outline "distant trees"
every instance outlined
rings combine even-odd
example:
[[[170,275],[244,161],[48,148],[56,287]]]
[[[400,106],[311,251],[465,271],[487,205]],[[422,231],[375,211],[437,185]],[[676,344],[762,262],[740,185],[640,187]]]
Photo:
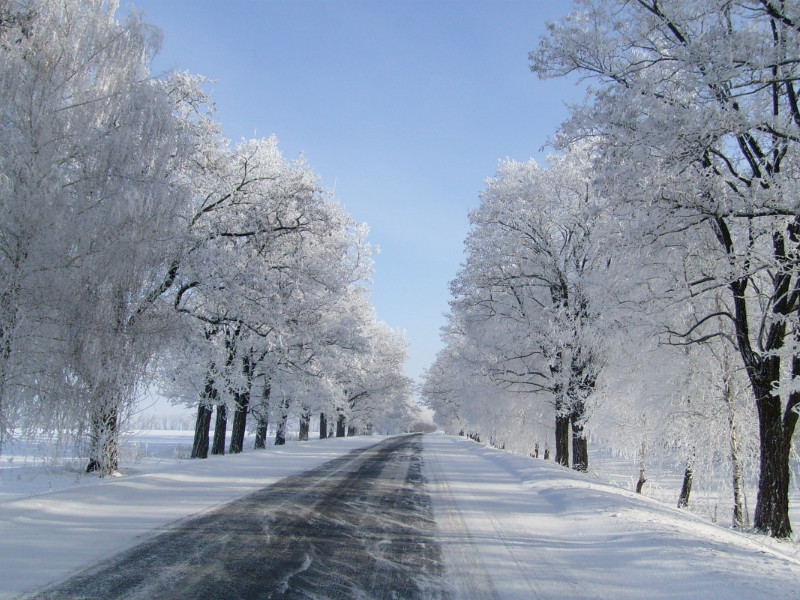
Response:
[[[321,191],[317,177],[305,163],[284,160],[274,138],[244,141],[232,150],[211,117],[200,79],[180,72],[154,79],[149,67],[161,34],[133,12],[121,22],[115,19],[117,3],[100,0],[34,0],[0,4],[0,208],[0,442],[17,430],[58,431],[88,441],[89,469],[106,474],[117,469],[117,442],[123,417],[156,374],[171,396],[199,404],[196,455],[208,453],[211,412],[217,407],[217,451],[222,451],[227,406],[235,421],[230,451],[240,451],[251,406],[262,426],[271,414],[270,391],[309,390],[308,394],[332,395],[334,374],[340,371],[332,363],[356,352],[369,353],[388,337],[376,327],[362,286],[372,267],[364,229]],[[408,384],[398,379],[396,393],[407,398]],[[326,402],[302,397],[309,410]]]
[[[402,366],[406,359],[406,342],[404,337],[384,324],[371,318],[363,323],[362,328],[367,344],[365,348],[353,351],[340,364],[338,369],[333,371],[335,384],[343,389],[342,402],[339,406],[334,407],[332,413],[337,415],[337,422],[345,421],[351,434],[357,431],[372,432],[377,424],[384,425],[393,418],[402,420],[401,416],[406,408],[405,400],[411,392],[413,384],[411,379],[404,374]]]
[[[552,167],[543,170],[532,160],[525,163],[504,162],[481,196],[481,206],[469,215],[473,228],[466,242],[467,258],[453,285],[452,321],[447,338],[459,345],[461,360],[467,360],[494,385],[514,395],[526,395],[535,401],[552,403],[555,421],[555,455],[558,463],[569,465],[571,430],[573,466],[582,471],[589,467],[585,434],[586,400],[592,392],[602,364],[602,349],[597,343],[597,307],[591,305],[593,280],[608,265],[596,233],[603,203],[592,190],[586,165],[588,159],[577,151],[564,157],[551,156]],[[429,372],[428,396],[433,400],[442,383]]]

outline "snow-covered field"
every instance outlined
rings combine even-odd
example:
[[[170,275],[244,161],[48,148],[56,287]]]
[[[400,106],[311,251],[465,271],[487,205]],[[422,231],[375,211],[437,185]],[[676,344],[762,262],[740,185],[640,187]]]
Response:
[[[688,510],[705,520],[726,526],[732,523],[733,501],[728,472],[721,468],[715,473],[714,464],[703,470],[699,464],[695,474]],[[639,457],[626,457],[599,447],[590,447],[590,472],[593,476],[628,490],[635,490],[639,474]],[[685,462],[664,456],[660,461],[651,461],[647,466],[647,482],[643,488],[643,495],[660,501],[670,506],[676,506],[683,479]],[[800,526],[800,465],[793,460],[790,488],[790,518],[796,529]],[[756,503],[757,472],[751,472],[751,478],[745,485],[745,503],[751,522]]]
[[[55,456],[54,444],[46,440],[33,440],[7,442],[0,457],[0,503],[13,499],[97,482],[97,476],[85,475],[86,459],[72,456],[68,449],[67,455]],[[120,457],[123,474],[130,475],[158,470],[177,464],[189,458],[191,450],[193,431],[148,430],[125,435],[121,446]],[[253,443],[251,438],[247,447],[252,448]]]
[[[459,598],[702,598],[708,600],[735,598],[796,598],[800,587],[800,552],[795,543],[735,532],[593,477],[579,474],[544,461],[512,455],[463,439],[433,434],[425,436],[425,466],[453,589]],[[33,456],[35,448],[12,447],[2,458],[0,503],[0,600],[5,600],[58,579],[129,546],[176,521],[207,510],[273,482],[382,439],[376,436],[318,440],[200,461],[185,460],[191,440],[191,432],[143,432],[126,445],[123,476],[104,480],[82,474],[81,464],[53,464]]]

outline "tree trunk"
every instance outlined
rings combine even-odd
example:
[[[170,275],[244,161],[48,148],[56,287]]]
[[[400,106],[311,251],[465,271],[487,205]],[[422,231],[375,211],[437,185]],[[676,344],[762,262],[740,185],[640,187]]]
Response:
[[[326,439],[328,436],[328,432],[327,427],[328,429],[327,419],[325,413],[321,411],[320,415],[319,428],[319,435],[320,439]]]
[[[588,441],[585,436],[584,431],[584,404],[581,402],[575,404],[573,411],[570,417],[572,429],[572,445],[573,455],[572,457],[573,469],[584,472],[588,471],[589,458],[588,455]]]
[[[725,378],[723,390],[723,399],[726,405],[728,413],[730,451],[732,474],[733,502],[734,502],[732,524],[734,528],[746,528],[750,527],[749,515],[745,508],[745,498],[738,435],[738,430],[735,417],[735,400],[730,386],[732,374],[726,354],[723,358],[723,369]]]
[[[339,413],[337,418],[336,429],[336,437],[345,437],[345,417],[343,413]]]
[[[636,493],[641,494],[643,486],[646,482],[646,441],[643,440],[641,444],[640,457],[640,462],[639,479],[636,485]]]
[[[266,383],[262,391],[262,399],[254,413],[257,421],[257,425],[254,448],[257,449],[264,449],[266,446],[266,439],[268,430],[269,408],[269,402],[271,391],[269,383]]]
[[[356,427],[355,427],[351,425],[347,427],[347,436],[350,437],[355,436],[356,434]]]
[[[227,409],[225,404],[217,404],[216,411],[215,430],[213,439],[213,443],[211,451],[211,455],[224,455],[225,451],[225,445],[227,422]]]
[[[310,414],[307,412],[303,412],[300,417],[299,426],[299,430],[298,441],[308,441],[309,437],[310,421]]]
[[[249,401],[249,393],[236,394],[235,409],[229,448],[229,452],[233,454],[242,452],[246,430],[247,408]]]
[[[569,415],[561,415],[557,413],[556,418],[555,434],[556,450],[555,461],[562,466],[569,467],[569,448],[570,426],[570,419]]]
[[[211,452],[212,455],[224,455],[225,451],[226,432],[227,424],[227,406],[223,403],[217,405],[217,411],[215,423],[215,430]],[[226,363],[226,369],[230,368],[233,363],[236,353],[236,345],[240,330],[240,325],[227,328],[225,339],[225,345],[227,352]]]
[[[596,377],[594,374],[592,357],[591,353],[581,348],[574,350],[570,359],[570,365],[569,380],[567,386],[567,394],[570,409],[569,414],[572,433],[572,465],[574,470],[587,472],[589,464],[588,447],[588,441],[585,435],[585,423],[586,419],[585,400],[594,389]],[[585,313],[585,307],[581,306],[581,314]]]
[[[211,361],[207,367],[203,391],[199,402],[191,458],[199,458],[204,459],[208,457],[210,423],[213,407],[217,399],[217,392],[213,375],[214,363]]]
[[[581,429],[577,434],[573,426],[573,469],[587,473],[589,460],[588,453],[588,441],[584,435],[581,427]]]
[[[193,445],[191,454],[191,458],[195,459],[197,458],[204,459],[208,457],[210,424],[213,408],[201,402],[198,406]]]
[[[268,429],[268,420],[265,418],[258,420],[255,438],[254,449],[262,449],[266,448],[266,440]]]
[[[284,397],[281,402],[281,411],[280,420],[277,426],[274,445],[278,446],[281,445],[285,445],[286,441],[286,429],[288,417],[288,402]]]
[[[246,430],[246,424],[248,409],[250,402],[250,393],[252,382],[253,368],[249,356],[246,355],[242,357],[242,373],[245,385],[243,389],[234,393],[235,404],[235,408],[229,452],[233,454],[242,452]]]
[[[782,414],[782,399],[774,394],[774,386],[780,381],[781,373],[780,350],[784,347],[787,330],[788,317],[796,311],[797,281],[792,281],[796,267],[796,259],[786,252],[785,236],[773,232],[773,253],[778,263],[784,266],[773,278],[773,303],[770,309],[774,318],[764,337],[763,347],[757,351],[753,349],[750,338],[747,289],[750,284],[748,277],[729,282],[729,286],[733,299],[736,344],[747,373],[755,399],[759,424],[760,466],[757,499],[754,521],[755,528],[776,538],[788,538],[792,534],[788,510],[789,482],[789,453],[797,415],[790,410],[793,404],[790,396],[786,415]],[[729,253],[732,246],[730,231],[724,219],[716,218],[717,234]],[[790,236],[796,248],[797,218],[790,229]],[[792,357],[792,374],[800,373],[798,358]]]
[[[119,417],[117,403],[113,400],[106,400],[102,406],[92,418],[92,426],[93,430],[89,462],[85,472],[99,472],[101,476],[111,475],[118,470],[118,421]]]
[[[688,507],[693,481],[693,471],[695,460],[694,450],[688,459],[687,459],[682,486],[677,504],[677,508],[684,508]]]
[[[760,467],[757,502],[754,521],[755,528],[763,532],[768,532],[775,538],[789,538],[792,532],[788,513],[789,465],[789,444],[785,443],[781,412],[781,400],[769,393],[756,402],[759,418],[760,450]]]
[[[544,454],[543,456],[544,460],[549,460],[550,458],[550,451],[548,446],[545,446],[544,450]]]
[[[738,454],[738,444],[734,436],[731,440],[732,477],[733,495],[734,504],[732,522],[733,528],[747,528],[750,526],[749,515],[746,509],[746,505],[741,465]]]
[[[286,441],[286,418],[282,418],[277,427],[275,435],[274,445],[277,446],[285,445]]]
[[[8,420],[6,404],[7,404],[5,393],[6,389],[7,369],[8,364],[11,354],[11,337],[5,333],[13,330],[12,324],[7,322],[0,323],[0,455],[2,455],[3,447],[6,437],[10,432],[11,427]],[[3,313],[9,314],[4,309],[7,303],[3,303],[0,307]]]
[[[539,443],[537,442],[534,447],[534,457],[537,458],[539,457]]]

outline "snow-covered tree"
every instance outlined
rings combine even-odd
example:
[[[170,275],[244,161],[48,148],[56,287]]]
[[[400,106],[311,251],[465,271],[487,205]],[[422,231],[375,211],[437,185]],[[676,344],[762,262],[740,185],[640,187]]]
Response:
[[[395,413],[399,418],[411,393],[412,381],[403,373],[403,365],[407,358],[406,351],[406,342],[404,336],[388,327],[385,323],[377,321],[373,318],[363,323],[363,332],[369,346],[364,351],[355,353],[343,362],[335,379],[344,391],[343,397],[344,401],[340,415],[346,418],[350,431],[372,431],[376,418]]]
[[[569,465],[570,426],[572,430],[573,466],[584,471],[588,465],[588,449],[584,433],[586,401],[593,391],[602,360],[598,334],[599,315],[591,297],[594,280],[606,267],[608,261],[597,241],[596,230],[602,214],[600,200],[591,188],[585,150],[575,150],[565,156],[550,156],[551,168],[543,169],[533,160],[521,164],[510,160],[502,163],[495,177],[489,180],[481,198],[481,206],[469,215],[473,226],[466,242],[466,262],[452,286],[453,298],[451,303],[454,326],[467,340],[460,349],[496,386],[515,394],[527,393],[530,402],[551,402],[555,409],[556,461]]]
[[[115,20],[116,2],[31,0],[17,3],[3,3],[0,30],[0,89],[2,104],[0,179],[2,270],[0,301],[0,416],[14,396],[39,405],[26,407],[24,415],[67,414],[71,427],[91,428],[90,467],[107,472],[116,468],[116,435],[119,413],[137,387],[167,325],[158,306],[157,283],[164,278],[165,257],[174,253],[189,197],[180,174],[184,156],[193,142],[181,114],[185,102],[199,93],[190,78],[152,79],[149,66],[161,36],[132,12],[122,23]],[[70,398],[69,408],[58,401]],[[0,428],[7,430],[4,416]]]
[[[596,80],[585,103],[574,108],[572,118],[562,126],[558,138],[560,145],[587,138],[595,140],[598,153],[595,168],[607,196],[626,212],[642,238],[658,237],[674,248],[707,232],[706,254],[687,261],[686,297],[726,290],[725,309],[710,312],[681,334],[686,342],[728,334],[716,327],[721,316],[732,324],[734,342],[750,381],[759,421],[761,462],[755,526],[780,538],[791,534],[788,512],[789,455],[800,399],[795,381],[800,373],[797,338],[797,312],[800,301],[798,258],[800,223],[797,200],[800,111],[797,99],[800,39],[800,14],[795,3],[766,0],[706,0],[690,3],[668,0],[598,2],[581,0],[575,13],[551,27],[531,57],[533,70],[544,78],[573,73]]]
[[[234,428],[231,451],[240,451],[253,382],[259,382],[261,403],[274,390],[287,388],[290,380],[317,378],[317,355],[330,347],[351,347],[359,329],[358,324],[343,324],[338,320],[353,295],[368,275],[371,263],[369,246],[364,241],[366,230],[320,191],[315,173],[304,163],[287,161],[281,156],[275,139],[243,141],[232,153],[215,163],[215,171],[190,223],[191,248],[177,265],[174,303],[178,311],[196,319],[199,326],[235,328],[235,344],[227,340],[224,351],[209,349],[214,356],[200,362],[205,365],[226,365],[214,375],[203,376],[216,384],[213,403],[218,407],[215,431],[223,433],[228,403],[234,411]],[[210,394],[204,392],[204,400],[198,404],[198,436],[207,436],[211,407]],[[283,393],[286,411],[280,411],[279,423],[283,423],[294,400]],[[256,407],[263,420],[270,418],[268,409]],[[211,452],[222,452],[222,438],[213,447]]]
[[[0,144],[0,208],[5,216],[0,226],[0,443],[12,428],[58,429],[89,437],[90,468],[106,474],[115,470],[120,419],[157,370],[168,395],[199,402],[195,454],[206,454],[212,409],[218,409],[214,452],[223,452],[227,407],[233,412],[234,428],[230,451],[240,451],[253,394],[260,428],[265,430],[270,395],[276,391],[287,408],[295,398],[309,409],[325,403],[312,398],[336,396],[322,356],[369,348],[369,319],[359,319],[349,304],[367,304],[365,283],[372,267],[365,226],[357,223],[321,190],[316,174],[303,162],[283,159],[274,138],[243,141],[232,150],[210,115],[209,100],[201,90],[202,78],[178,72],[154,79],[149,68],[161,36],[133,11],[121,23],[114,18],[118,3],[101,0],[28,0],[0,3]]]

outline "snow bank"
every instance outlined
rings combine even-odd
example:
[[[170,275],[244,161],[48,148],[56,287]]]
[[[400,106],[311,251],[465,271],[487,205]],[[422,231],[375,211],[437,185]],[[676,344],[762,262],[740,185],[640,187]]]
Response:
[[[622,600],[693,598],[708,600],[797,598],[800,581],[800,561],[770,545],[772,541],[709,524],[692,515],[551,463],[509,454],[466,440],[437,434],[425,436],[428,476],[435,482],[446,478],[447,486],[434,485],[434,505],[439,512],[450,503],[459,509],[467,532],[444,531],[445,556],[456,562],[449,568],[475,571],[475,565],[458,565],[460,552],[446,547],[471,540],[499,598],[607,599]],[[791,543],[781,544],[789,552],[797,550]],[[472,597],[464,593],[456,589],[457,597]]]

